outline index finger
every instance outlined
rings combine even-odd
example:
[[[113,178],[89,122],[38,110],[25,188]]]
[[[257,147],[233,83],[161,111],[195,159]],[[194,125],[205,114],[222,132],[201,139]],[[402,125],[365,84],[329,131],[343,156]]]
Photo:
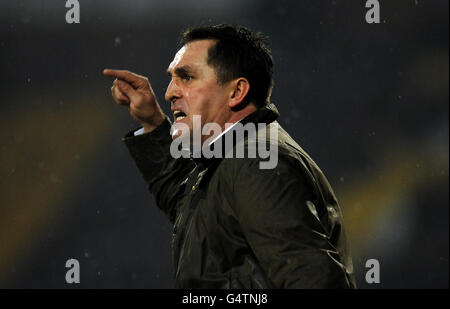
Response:
[[[127,70],[104,69],[103,74],[107,76],[114,77],[121,79],[129,83],[133,86],[136,87],[141,85],[143,80],[146,78],[142,76],[131,72]]]

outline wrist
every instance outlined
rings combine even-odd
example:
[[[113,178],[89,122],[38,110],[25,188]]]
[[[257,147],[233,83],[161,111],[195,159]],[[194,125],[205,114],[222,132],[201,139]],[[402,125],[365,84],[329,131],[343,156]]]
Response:
[[[143,130],[144,128],[144,133],[148,133],[154,130],[163,123],[166,117],[164,116],[166,115],[162,115],[161,118],[157,119],[158,120],[153,120],[152,123],[146,123],[148,122],[142,123],[141,123]]]

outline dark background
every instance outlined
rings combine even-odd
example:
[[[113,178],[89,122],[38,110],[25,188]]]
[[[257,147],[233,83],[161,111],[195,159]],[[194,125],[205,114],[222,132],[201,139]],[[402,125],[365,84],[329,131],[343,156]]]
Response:
[[[0,0],[0,7],[0,191],[0,288],[74,288],[65,282],[65,261],[73,257],[81,262],[81,288],[172,288],[171,226],[156,206],[121,139],[126,132],[137,127],[125,109],[114,104],[110,96],[111,79],[102,76],[103,68],[129,69],[149,78],[164,110],[169,113],[169,105],[162,100],[169,80],[165,71],[175,53],[180,32],[188,25],[229,22],[246,26],[269,36],[275,63],[275,86],[272,98],[281,113],[280,123],[315,160],[327,176],[339,199],[350,241],[358,286],[362,288],[448,288],[449,221],[449,144],[448,109],[449,103],[448,0],[422,0],[381,1],[381,24],[366,24],[364,1],[330,0],[313,1],[225,0],[216,1],[122,0],[96,1],[80,0],[81,24],[66,24],[65,1],[24,1]],[[381,263],[381,284],[365,283],[365,261],[373,258]]]

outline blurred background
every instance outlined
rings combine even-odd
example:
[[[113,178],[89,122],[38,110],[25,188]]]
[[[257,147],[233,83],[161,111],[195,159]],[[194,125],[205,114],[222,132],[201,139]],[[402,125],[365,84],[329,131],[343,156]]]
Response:
[[[125,108],[115,105],[110,96],[111,79],[102,75],[103,68],[127,69],[148,76],[165,112],[170,110],[163,96],[169,80],[165,72],[177,49],[177,42],[182,30],[189,25],[225,23],[240,24],[269,35],[275,63],[275,85],[272,97],[281,114],[280,123],[315,160],[327,176],[339,199],[350,243],[358,288],[448,288],[449,264],[449,43],[449,2],[445,0],[415,0],[381,1],[381,24],[366,24],[365,1],[323,0],[319,1],[221,0],[172,1],[168,0],[80,0],[80,24],[66,24],[65,0],[0,0],[0,251],[0,288],[172,288],[171,226],[155,203],[121,139],[122,135],[137,127]],[[66,261],[72,257],[80,261],[81,283],[76,286],[65,284]],[[381,271],[379,284],[367,284],[365,279],[367,259],[378,259]]]

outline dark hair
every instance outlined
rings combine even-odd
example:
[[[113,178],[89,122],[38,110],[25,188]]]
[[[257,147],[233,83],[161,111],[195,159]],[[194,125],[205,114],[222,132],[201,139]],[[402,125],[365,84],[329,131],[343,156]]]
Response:
[[[256,33],[244,27],[224,24],[210,26],[204,26],[189,28],[184,32],[180,42],[181,46],[193,41],[209,39],[215,40],[217,43],[209,48],[207,63],[214,68],[217,76],[218,83],[223,84],[234,79],[241,77],[248,79],[250,86],[249,92],[244,100],[246,103],[253,102],[260,107],[265,105],[269,102],[273,85],[273,62],[271,52],[267,42],[267,38],[260,33]]]

